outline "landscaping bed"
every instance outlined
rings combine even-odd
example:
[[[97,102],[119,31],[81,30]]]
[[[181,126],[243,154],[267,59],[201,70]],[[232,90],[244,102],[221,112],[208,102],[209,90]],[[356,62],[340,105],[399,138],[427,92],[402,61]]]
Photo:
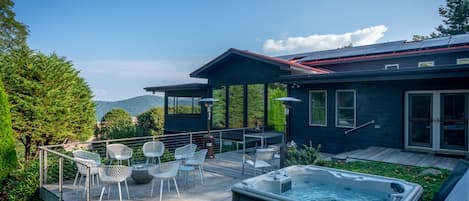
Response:
[[[444,182],[450,173],[450,171],[441,169],[433,168],[441,172],[441,174],[435,175],[430,174],[424,175],[419,175],[422,171],[430,168],[409,166],[395,164],[380,162],[350,162],[346,163],[342,162],[326,161],[320,161],[317,165],[334,168],[370,174],[396,178],[402,179],[407,181],[412,182],[419,184],[423,187],[424,191],[422,198],[423,201],[431,201],[434,195],[439,189],[440,185]]]

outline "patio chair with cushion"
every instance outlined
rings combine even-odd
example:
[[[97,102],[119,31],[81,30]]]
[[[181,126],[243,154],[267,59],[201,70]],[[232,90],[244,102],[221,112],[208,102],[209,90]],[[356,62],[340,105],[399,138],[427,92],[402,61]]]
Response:
[[[161,164],[160,168],[154,167],[150,169],[149,170],[149,174],[154,178],[152,182],[151,193],[151,198],[153,194],[154,184],[156,179],[160,179],[160,201],[162,200],[162,196],[163,190],[164,180],[168,180],[168,191],[170,191],[170,187],[169,182],[172,179],[174,183],[178,199],[180,196],[178,186],[176,181],[176,177],[178,172],[178,170],[181,164],[181,161],[172,161],[174,162],[170,162]]]
[[[92,177],[96,177],[91,181],[94,183],[96,179],[96,181],[99,186],[99,181],[97,177],[96,176],[98,172],[96,168],[100,165],[101,165],[101,158],[99,154],[83,150],[74,150],[73,153],[74,158],[83,162],[90,164],[92,167],[91,171],[92,173]],[[75,186],[77,183],[78,177],[80,176],[80,181],[79,179],[78,183],[81,183],[82,178],[87,174],[86,166],[82,165],[83,164],[76,163],[77,167],[77,172],[74,181],[73,185]]]
[[[185,161],[185,165],[188,165],[193,166],[198,168],[199,173],[202,185],[204,183],[203,168],[203,166],[206,156],[208,150],[207,149],[203,149],[199,151],[194,153],[194,156],[190,158]]]
[[[99,170],[99,174],[101,181],[103,185],[99,201],[103,200],[102,199],[103,195],[106,190],[106,186],[108,187],[107,192],[108,196],[108,200],[109,198],[111,190],[111,184],[117,184],[118,186],[119,196],[119,200],[122,201],[121,185],[121,181],[125,183],[126,190],[127,192],[127,198],[130,200],[129,192],[127,183],[127,179],[131,174],[131,168],[127,166],[117,165],[109,165],[107,166],[102,166]]]
[[[174,156],[176,160],[181,160],[187,159],[193,157],[194,154],[197,148],[197,145],[195,144],[189,144],[184,146],[176,149],[175,150]]]
[[[164,153],[165,147],[163,142],[145,142],[143,146],[143,151],[144,155],[147,159],[146,163],[148,164],[150,159],[158,158],[158,164],[161,164],[161,157]]]
[[[133,151],[132,149],[123,144],[111,144],[106,146],[110,160],[109,164],[111,165],[112,164],[112,160],[116,160],[118,161],[118,165],[122,165],[122,161],[125,160],[127,160],[128,164],[129,167],[130,165],[130,158],[132,157]]]
[[[254,169],[254,175],[256,175],[256,171],[258,168],[264,170],[267,168],[272,167],[272,161],[276,150],[269,148],[265,149],[257,149],[255,154],[255,158],[247,154],[244,155],[246,159],[243,163],[242,168],[242,173],[244,176],[245,164],[251,165]]]

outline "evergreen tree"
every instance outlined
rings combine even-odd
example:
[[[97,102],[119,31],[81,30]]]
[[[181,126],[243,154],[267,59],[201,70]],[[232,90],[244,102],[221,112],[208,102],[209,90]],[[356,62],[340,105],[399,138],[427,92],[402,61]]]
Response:
[[[27,26],[15,20],[15,13],[11,10],[14,5],[13,1],[9,0],[1,0],[0,3],[0,53],[5,52],[9,50],[18,48],[25,44],[26,44],[26,38],[28,34]]]
[[[0,170],[1,168],[0,175],[0,184],[6,177],[11,171],[15,169],[17,165],[17,161],[12,128],[11,123],[11,118],[9,105],[7,101],[7,97],[4,90],[2,82],[0,78]]]
[[[97,130],[96,133],[99,139],[112,139],[130,137],[134,137],[136,133],[135,127],[132,123],[131,116],[123,109],[119,108],[115,108],[106,113],[103,117],[101,121],[104,123],[103,127]]]
[[[61,143],[68,139],[86,140],[92,135],[95,118],[95,113],[94,104],[91,99],[93,95],[87,84],[83,79],[79,77],[79,72],[73,68],[72,63],[64,58],[53,54],[48,56],[38,52],[34,52],[25,46],[12,51],[0,58],[0,73],[3,78],[5,87],[11,107],[12,123],[13,128],[16,138],[20,140],[25,147],[25,160],[28,161],[30,157],[36,153],[34,148],[38,146],[52,144]]]
[[[157,107],[158,108],[153,108],[137,116],[137,120],[138,120],[137,126],[144,136],[149,135],[159,135],[163,134],[164,124],[164,115],[163,108]]]
[[[444,18],[443,20],[443,24],[438,26],[436,29],[438,33],[432,33],[430,37],[439,37],[453,35],[469,33],[469,0],[447,0],[446,7],[439,7],[439,15]]]

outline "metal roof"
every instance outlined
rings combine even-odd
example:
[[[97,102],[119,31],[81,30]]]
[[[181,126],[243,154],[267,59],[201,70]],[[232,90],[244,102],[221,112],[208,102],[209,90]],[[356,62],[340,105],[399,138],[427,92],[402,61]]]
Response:
[[[209,85],[202,83],[189,83],[187,84],[170,85],[160,86],[148,87],[144,88],[145,91],[152,92],[158,92],[173,91],[190,90],[205,89],[209,88],[207,86]]]
[[[469,44],[469,34],[463,34],[438,38],[427,39],[420,41],[398,41],[374,44],[370,45],[360,46],[353,47],[319,51],[304,53],[280,56],[276,57],[281,59],[290,60],[295,60],[300,63],[302,62],[322,60],[329,59],[351,57],[360,56],[381,54],[386,53],[393,53],[407,51],[414,51],[446,47],[455,46],[459,46],[465,44]]]

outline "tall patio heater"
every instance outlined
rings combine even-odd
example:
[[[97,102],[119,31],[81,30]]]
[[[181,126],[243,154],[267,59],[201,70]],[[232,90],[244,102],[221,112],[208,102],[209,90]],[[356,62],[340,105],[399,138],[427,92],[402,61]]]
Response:
[[[208,150],[206,158],[211,159],[215,158],[214,157],[214,138],[211,134],[210,132],[211,124],[211,111],[214,102],[218,101],[218,99],[210,98],[203,98],[198,101],[206,107],[207,115],[207,135],[205,136],[204,137],[205,142],[204,143],[206,149]]]
[[[274,100],[281,101],[285,106],[285,118],[286,122],[285,127],[285,140],[280,149],[280,167],[283,168],[285,160],[287,148],[285,142],[286,140],[287,142],[289,141],[291,136],[290,131],[290,119],[289,115],[290,115],[291,104],[294,102],[299,102],[302,100],[292,97],[280,97],[282,98],[277,98]]]

